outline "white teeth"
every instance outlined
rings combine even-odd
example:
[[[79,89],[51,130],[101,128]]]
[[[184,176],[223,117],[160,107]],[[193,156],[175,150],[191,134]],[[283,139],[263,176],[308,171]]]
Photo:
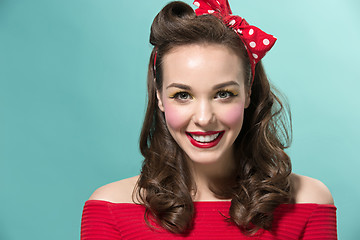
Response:
[[[199,142],[206,143],[211,142],[216,139],[219,135],[221,133],[217,133],[217,134],[203,136],[191,135],[191,137],[195,140]]]

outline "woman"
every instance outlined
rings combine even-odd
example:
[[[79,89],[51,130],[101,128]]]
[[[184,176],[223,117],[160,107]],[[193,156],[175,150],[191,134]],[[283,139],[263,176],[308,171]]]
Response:
[[[275,43],[276,38],[247,23],[242,17],[232,15],[227,1],[199,0],[193,3],[199,8],[194,12],[190,6],[181,2],[173,2],[164,7],[156,17],[151,28],[150,42],[154,47],[150,59],[148,74],[148,105],[140,140],[140,148],[144,158],[141,175],[109,184],[97,189],[85,204],[82,222],[82,239],[237,239],[246,237],[260,239],[336,239],[336,211],[330,191],[320,181],[291,173],[291,161],[284,151],[289,141],[286,126],[286,113],[281,102],[271,89],[260,60]]]

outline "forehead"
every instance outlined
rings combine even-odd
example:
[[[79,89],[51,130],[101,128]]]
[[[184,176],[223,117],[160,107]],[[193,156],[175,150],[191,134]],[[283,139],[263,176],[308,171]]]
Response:
[[[197,87],[204,87],[208,85],[213,85],[228,81],[238,81],[239,84],[243,84],[245,75],[244,72],[243,65],[240,58],[233,50],[225,46],[217,44],[194,44],[190,45],[179,46],[174,48],[163,57],[163,84],[165,86],[174,82],[186,84],[197,84]]]

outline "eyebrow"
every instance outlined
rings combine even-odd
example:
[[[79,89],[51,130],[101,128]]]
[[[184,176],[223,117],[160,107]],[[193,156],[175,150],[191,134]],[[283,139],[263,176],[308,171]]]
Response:
[[[240,86],[236,81],[230,81],[222,83],[221,83],[214,86],[213,89],[214,90],[221,88],[222,88],[233,85]],[[191,87],[187,85],[178,83],[172,83],[165,88],[167,89],[171,87],[174,87],[179,88],[185,90],[191,90]]]
[[[169,85],[165,88],[167,89],[171,87],[174,87],[186,90],[191,90],[190,86],[183,84],[175,83],[173,83]]]
[[[214,90],[221,88],[222,88],[233,85],[240,86],[238,82],[234,81],[229,81],[227,82],[221,83],[214,86],[213,89]]]

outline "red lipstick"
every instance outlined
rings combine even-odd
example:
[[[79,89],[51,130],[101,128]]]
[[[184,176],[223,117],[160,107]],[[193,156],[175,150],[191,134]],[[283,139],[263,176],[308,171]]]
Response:
[[[205,148],[210,148],[216,146],[220,141],[225,131],[209,131],[207,132],[186,132],[188,138],[192,145],[196,146],[194,147]],[[192,136],[206,136],[213,135],[215,134],[219,134],[219,136],[212,141],[210,142],[200,142],[195,140]]]

